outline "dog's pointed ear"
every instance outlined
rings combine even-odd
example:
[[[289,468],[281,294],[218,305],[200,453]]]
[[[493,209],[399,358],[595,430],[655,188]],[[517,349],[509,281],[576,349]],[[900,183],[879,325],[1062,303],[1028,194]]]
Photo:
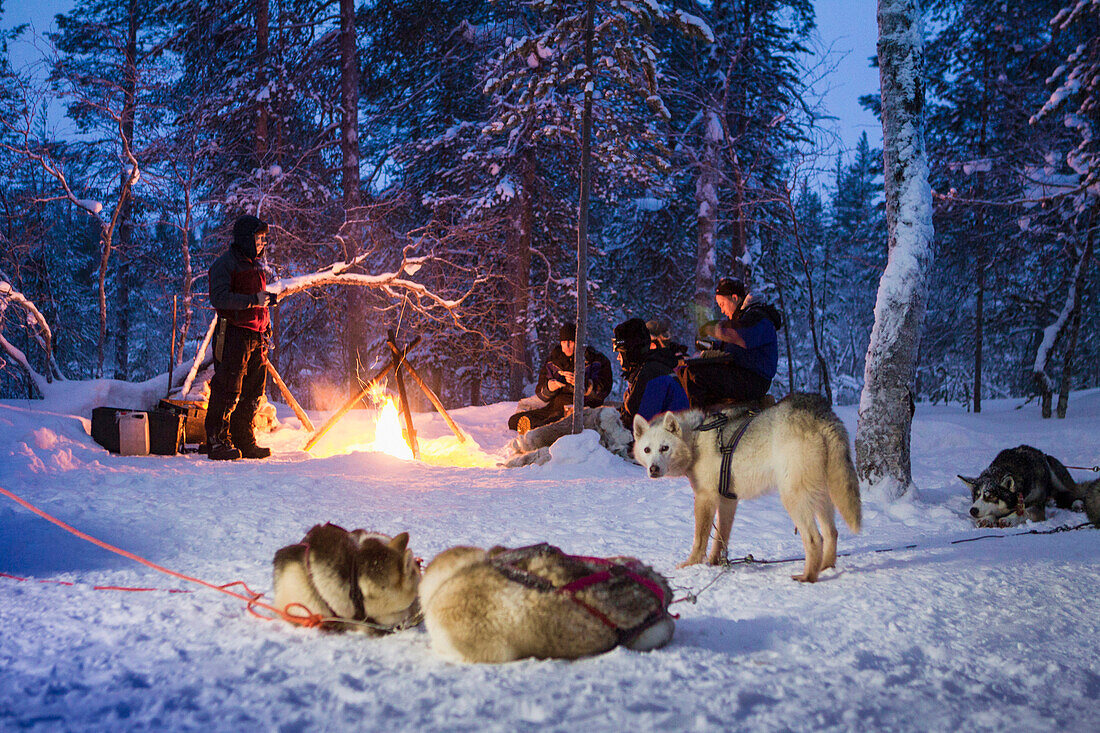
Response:
[[[672,435],[679,436],[681,435],[681,426],[675,414],[671,412],[666,412],[663,421],[663,428]]]
[[[408,544],[409,536],[408,532],[402,532],[389,541],[388,546],[400,553],[405,552]]]
[[[975,486],[977,482],[977,478],[970,478],[960,475],[956,476],[966,485],[971,488]]]
[[[633,422],[633,434],[636,440],[639,438],[645,433],[649,426],[648,422],[641,414],[635,414]]]
[[[1001,485],[1007,490],[1011,492],[1015,492],[1015,482],[1014,477],[1010,474],[1003,476],[1001,481]]]

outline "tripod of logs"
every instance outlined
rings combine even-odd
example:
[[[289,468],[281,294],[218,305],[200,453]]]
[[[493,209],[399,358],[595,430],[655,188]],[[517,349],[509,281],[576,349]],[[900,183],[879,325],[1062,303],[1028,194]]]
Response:
[[[404,347],[399,347],[396,341],[394,330],[389,330],[387,336],[387,344],[391,352],[391,360],[369,379],[359,393],[341,407],[318,429],[312,435],[304,446],[305,451],[310,451],[325,434],[392,371],[396,382],[404,420],[407,441],[415,459],[420,459],[420,453],[409,405],[404,379],[405,374],[409,375],[441,415],[460,442],[465,442],[466,438],[446,410],[439,399],[407,359],[407,355],[420,341],[419,335]]]

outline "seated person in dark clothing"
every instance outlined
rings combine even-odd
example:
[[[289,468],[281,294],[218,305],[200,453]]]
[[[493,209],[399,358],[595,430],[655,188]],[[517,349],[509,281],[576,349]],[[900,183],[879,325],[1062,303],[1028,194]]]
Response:
[[[571,322],[561,326],[559,333],[560,344],[554,348],[541,369],[536,394],[548,403],[543,407],[511,415],[508,424],[509,428],[524,433],[531,429],[557,421],[566,415],[567,409],[572,407],[574,396],[574,361],[576,326]],[[606,356],[588,346],[585,352],[585,382],[584,407],[600,407],[611,390],[613,377],[610,361]]]
[[[717,283],[715,300],[725,319],[703,325],[699,337],[710,340],[717,355],[689,360],[685,369],[687,391],[692,407],[703,408],[723,402],[761,402],[766,395],[776,372],[778,359],[778,344],[777,329],[782,328],[782,317],[771,305],[750,303],[743,282],[725,277]]]
[[[675,351],[668,347],[653,345],[645,322],[638,318],[632,318],[618,325],[614,331],[614,346],[627,384],[621,416],[624,427],[631,428],[635,415],[640,415],[648,420],[664,412],[688,409],[688,396],[673,371],[679,361]]]

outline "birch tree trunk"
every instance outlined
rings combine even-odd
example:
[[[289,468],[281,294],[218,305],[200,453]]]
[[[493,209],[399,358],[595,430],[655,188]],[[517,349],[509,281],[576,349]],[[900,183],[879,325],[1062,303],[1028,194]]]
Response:
[[[871,491],[887,499],[897,498],[912,486],[910,446],[912,388],[927,297],[927,279],[934,257],[931,195],[923,128],[924,124],[923,43],[919,0],[878,0],[879,39],[878,43],[884,140],[884,172],[888,235],[888,259],[878,290],[874,323],[867,355],[855,443],[857,472],[863,491]]]
[[[697,226],[697,248],[694,301],[698,320],[703,321],[713,304],[716,275],[718,216],[718,190],[721,162],[721,145],[724,133],[718,114],[713,110],[707,110],[704,137],[704,151],[696,184]]]

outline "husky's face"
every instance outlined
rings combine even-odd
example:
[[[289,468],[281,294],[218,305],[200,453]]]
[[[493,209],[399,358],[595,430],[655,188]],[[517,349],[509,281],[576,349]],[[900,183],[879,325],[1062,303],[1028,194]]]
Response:
[[[391,539],[368,534],[355,538],[359,545],[357,555],[359,570],[358,584],[363,597],[363,604],[366,615],[381,625],[394,626],[404,621],[412,612],[420,579],[420,569],[411,551],[407,549],[408,533],[402,533]]]
[[[1020,481],[1010,472],[996,471],[991,467],[976,478],[959,477],[971,490],[972,504],[969,512],[972,518],[979,521],[998,520],[1016,512],[1022,501],[1019,491]]]
[[[691,453],[683,438],[682,427],[674,414],[666,412],[662,420],[652,426],[642,417],[636,414],[633,427],[635,441],[634,448],[635,459],[645,468],[652,479],[664,476],[683,476],[691,464]]]

